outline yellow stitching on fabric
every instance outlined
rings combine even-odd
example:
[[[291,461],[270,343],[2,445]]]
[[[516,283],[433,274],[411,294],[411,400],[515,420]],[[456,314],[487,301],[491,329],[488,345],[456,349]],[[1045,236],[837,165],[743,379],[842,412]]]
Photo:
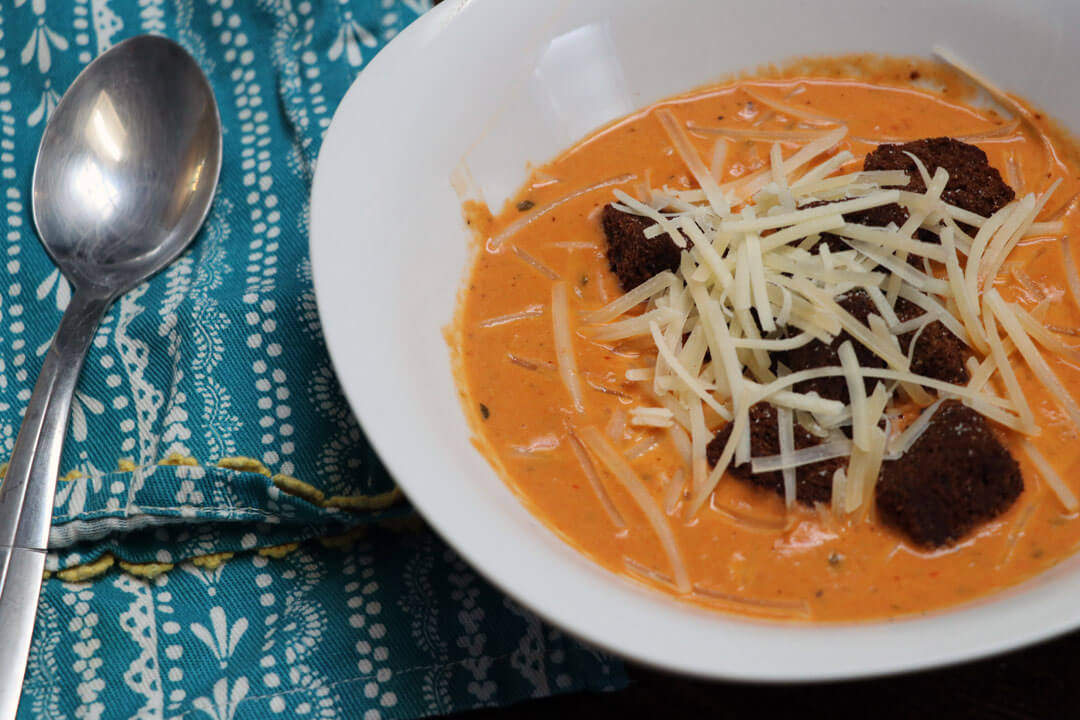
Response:
[[[162,466],[198,466],[199,462],[194,458],[189,456],[185,456],[178,453],[171,453],[164,458],[158,461],[157,465]]]
[[[276,559],[281,559],[298,549],[300,542],[293,542],[274,546],[269,546],[257,549],[257,554],[261,556]]]
[[[65,582],[83,582],[89,580],[105,573],[108,569],[114,565],[115,559],[111,554],[105,553],[96,560],[88,563],[61,570],[56,573],[57,578]]]
[[[133,576],[151,580],[173,569],[175,564],[169,563],[131,563],[120,560],[117,564],[123,571]]]
[[[259,461],[249,457],[238,456],[221,458],[216,464],[219,468],[234,470],[244,472],[252,472],[261,474],[268,477],[272,475],[271,471]]]
[[[175,564],[165,563],[132,563],[116,560],[111,554],[105,554],[93,563],[78,565],[55,572],[57,579],[67,582],[81,582],[101,577],[115,564],[119,569],[131,575],[150,580],[175,568]],[[321,546],[331,550],[346,551],[365,536],[370,528],[370,524],[355,527],[343,534],[308,539],[318,542]],[[372,524],[391,532],[418,532],[427,526],[422,518],[414,513],[407,516],[377,520]],[[191,557],[187,561],[198,567],[212,571],[236,556],[233,551]],[[255,549],[257,555],[273,559],[282,559],[299,548],[300,541]],[[45,570],[43,580],[49,579],[55,574]]]
[[[280,474],[276,474],[271,477],[273,484],[286,493],[306,500],[316,505],[324,506],[325,495],[322,491],[310,484],[291,476]]]
[[[383,510],[395,504],[403,498],[401,490],[396,486],[386,492],[372,495],[333,496],[327,499],[322,491],[310,484],[291,476],[273,473],[262,463],[256,459],[245,456],[223,457],[215,464],[217,468],[260,474],[270,478],[277,488],[288,494],[305,500],[320,507],[353,511]],[[157,462],[158,466],[201,466],[196,458],[173,452]],[[117,463],[117,472],[134,472],[140,468],[130,458],[120,458]],[[60,478],[61,482],[88,477],[79,470],[72,470]],[[8,463],[0,464],[0,480],[4,477]]]
[[[288,475],[276,474],[271,477],[276,487],[287,493],[301,498],[321,507],[356,511],[381,510],[396,504],[403,496],[401,490],[396,486],[386,492],[374,495],[334,496],[327,499],[322,491],[310,484]]]
[[[270,478],[276,487],[287,494],[303,499],[319,507],[357,512],[386,509],[402,499],[403,495],[397,485],[387,492],[371,495],[333,496],[327,499],[322,491],[310,484],[288,475],[274,474],[262,463],[256,459],[244,456],[224,457],[216,463],[216,467],[235,471],[257,473]],[[92,563],[76,565],[57,572],[56,576],[62,580],[72,582],[84,581],[104,574],[116,561],[111,555],[106,554]],[[119,561],[119,568],[131,575],[147,579],[152,579],[173,569],[174,563],[133,563]],[[325,548],[348,549],[366,533],[366,526],[358,526],[340,535],[316,538]],[[416,515],[399,518],[386,518],[376,521],[379,526],[392,531],[415,531],[423,526],[423,521]],[[193,564],[208,570],[214,570],[236,555],[232,552],[222,552],[189,558]],[[300,543],[286,543],[257,549],[257,554],[276,559],[283,558],[298,548]],[[160,466],[201,466],[197,459],[177,453],[171,453],[156,463]],[[134,472],[140,468],[130,458],[122,458],[117,461],[117,472]],[[72,470],[58,480],[67,481],[88,477],[79,470]],[[0,467],[0,480],[4,477],[9,463],[2,463]],[[47,570],[42,577],[47,580],[51,575]]]
[[[232,559],[236,554],[232,552],[223,552],[191,557],[190,562],[198,567],[208,570],[215,570],[221,566],[225,561]]]

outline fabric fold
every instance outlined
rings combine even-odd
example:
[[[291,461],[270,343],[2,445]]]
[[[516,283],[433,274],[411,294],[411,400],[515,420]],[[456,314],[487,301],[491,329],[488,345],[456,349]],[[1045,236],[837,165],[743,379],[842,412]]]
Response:
[[[174,563],[210,554],[247,551],[345,533],[357,527],[411,514],[411,509],[396,488],[376,495],[327,496],[297,478],[212,466],[177,464],[152,466],[91,477],[76,477],[59,482],[53,516],[47,570],[57,571],[91,563],[106,553],[129,563]],[[242,465],[251,459],[235,458],[231,464]]]

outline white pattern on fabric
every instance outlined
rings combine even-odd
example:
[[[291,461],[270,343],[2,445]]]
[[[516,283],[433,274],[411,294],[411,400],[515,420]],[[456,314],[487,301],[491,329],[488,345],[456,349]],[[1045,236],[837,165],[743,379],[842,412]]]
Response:
[[[63,90],[93,56],[139,32],[165,33],[189,50],[211,80],[225,129],[221,185],[205,226],[192,246],[176,263],[114,304],[94,337],[75,399],[56,497],[43,593],[19,720],[349,718],[410,718],[500,704],[562,690],[612,688],[626,683],[619,665],[545,627],[482,580],[412,515],[351,414],[329,364],[314,299],[307,242],[310,185],[318,149],[335,107],[361,66],[430,3],[423,0],[19,0],[0,4],[0,171],[6,280],[0,284],[0,460],[8,453],[43,356],[72,291],[34,235],[26,192],[40,135]]]

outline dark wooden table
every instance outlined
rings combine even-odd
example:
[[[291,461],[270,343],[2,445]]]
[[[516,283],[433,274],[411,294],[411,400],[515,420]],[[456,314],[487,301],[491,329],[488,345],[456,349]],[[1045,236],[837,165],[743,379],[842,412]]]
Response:
[[[636,666],[628,668],[634,684],[622,691],[604,694],[577,694],[523,703],[509,708],[479,711],[456,716],[456,720],[526,720],[554,718],[565,720],[612,718],[717,718],[739,720],[782,718],[838,718],[859,717],[868,720],[916,719],[1031,720],[1080,718],[1080,631],[1040,645],[982,661],[934,671],[863,681],[806,685],[758,685],[699,681],[670,676]]]

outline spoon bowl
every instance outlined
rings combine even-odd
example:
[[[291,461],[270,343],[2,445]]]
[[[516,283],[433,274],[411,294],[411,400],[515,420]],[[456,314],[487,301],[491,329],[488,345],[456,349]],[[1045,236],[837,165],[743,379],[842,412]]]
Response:
[[[32,202],[34,223],[45,248],[75,289],[42,365],[0,489],[0,649],[0,720],[15,720],[34,625],[48,541],[54,493],[71,403],[82,364],[99,322],[113,300],[171,263],[191,242],[209,211],[220,171],[222,151],[220,119],[211,87],[195,61],[179,45],[163,37],[139,36],[114,46],[84,69],[56,107],[43,134],[34,171]]]
[[[33,217],[40,239],[52,258],[76,287],[84,285],[128,289],[170,263],[182,252],[201,225],[210,206],[221,163],[221,130],[216,103],[206,78],[190,55],[175,43],[162,37],[138,36],[113,47],[78,76],[56,108],[42,137],[33,177]]]

